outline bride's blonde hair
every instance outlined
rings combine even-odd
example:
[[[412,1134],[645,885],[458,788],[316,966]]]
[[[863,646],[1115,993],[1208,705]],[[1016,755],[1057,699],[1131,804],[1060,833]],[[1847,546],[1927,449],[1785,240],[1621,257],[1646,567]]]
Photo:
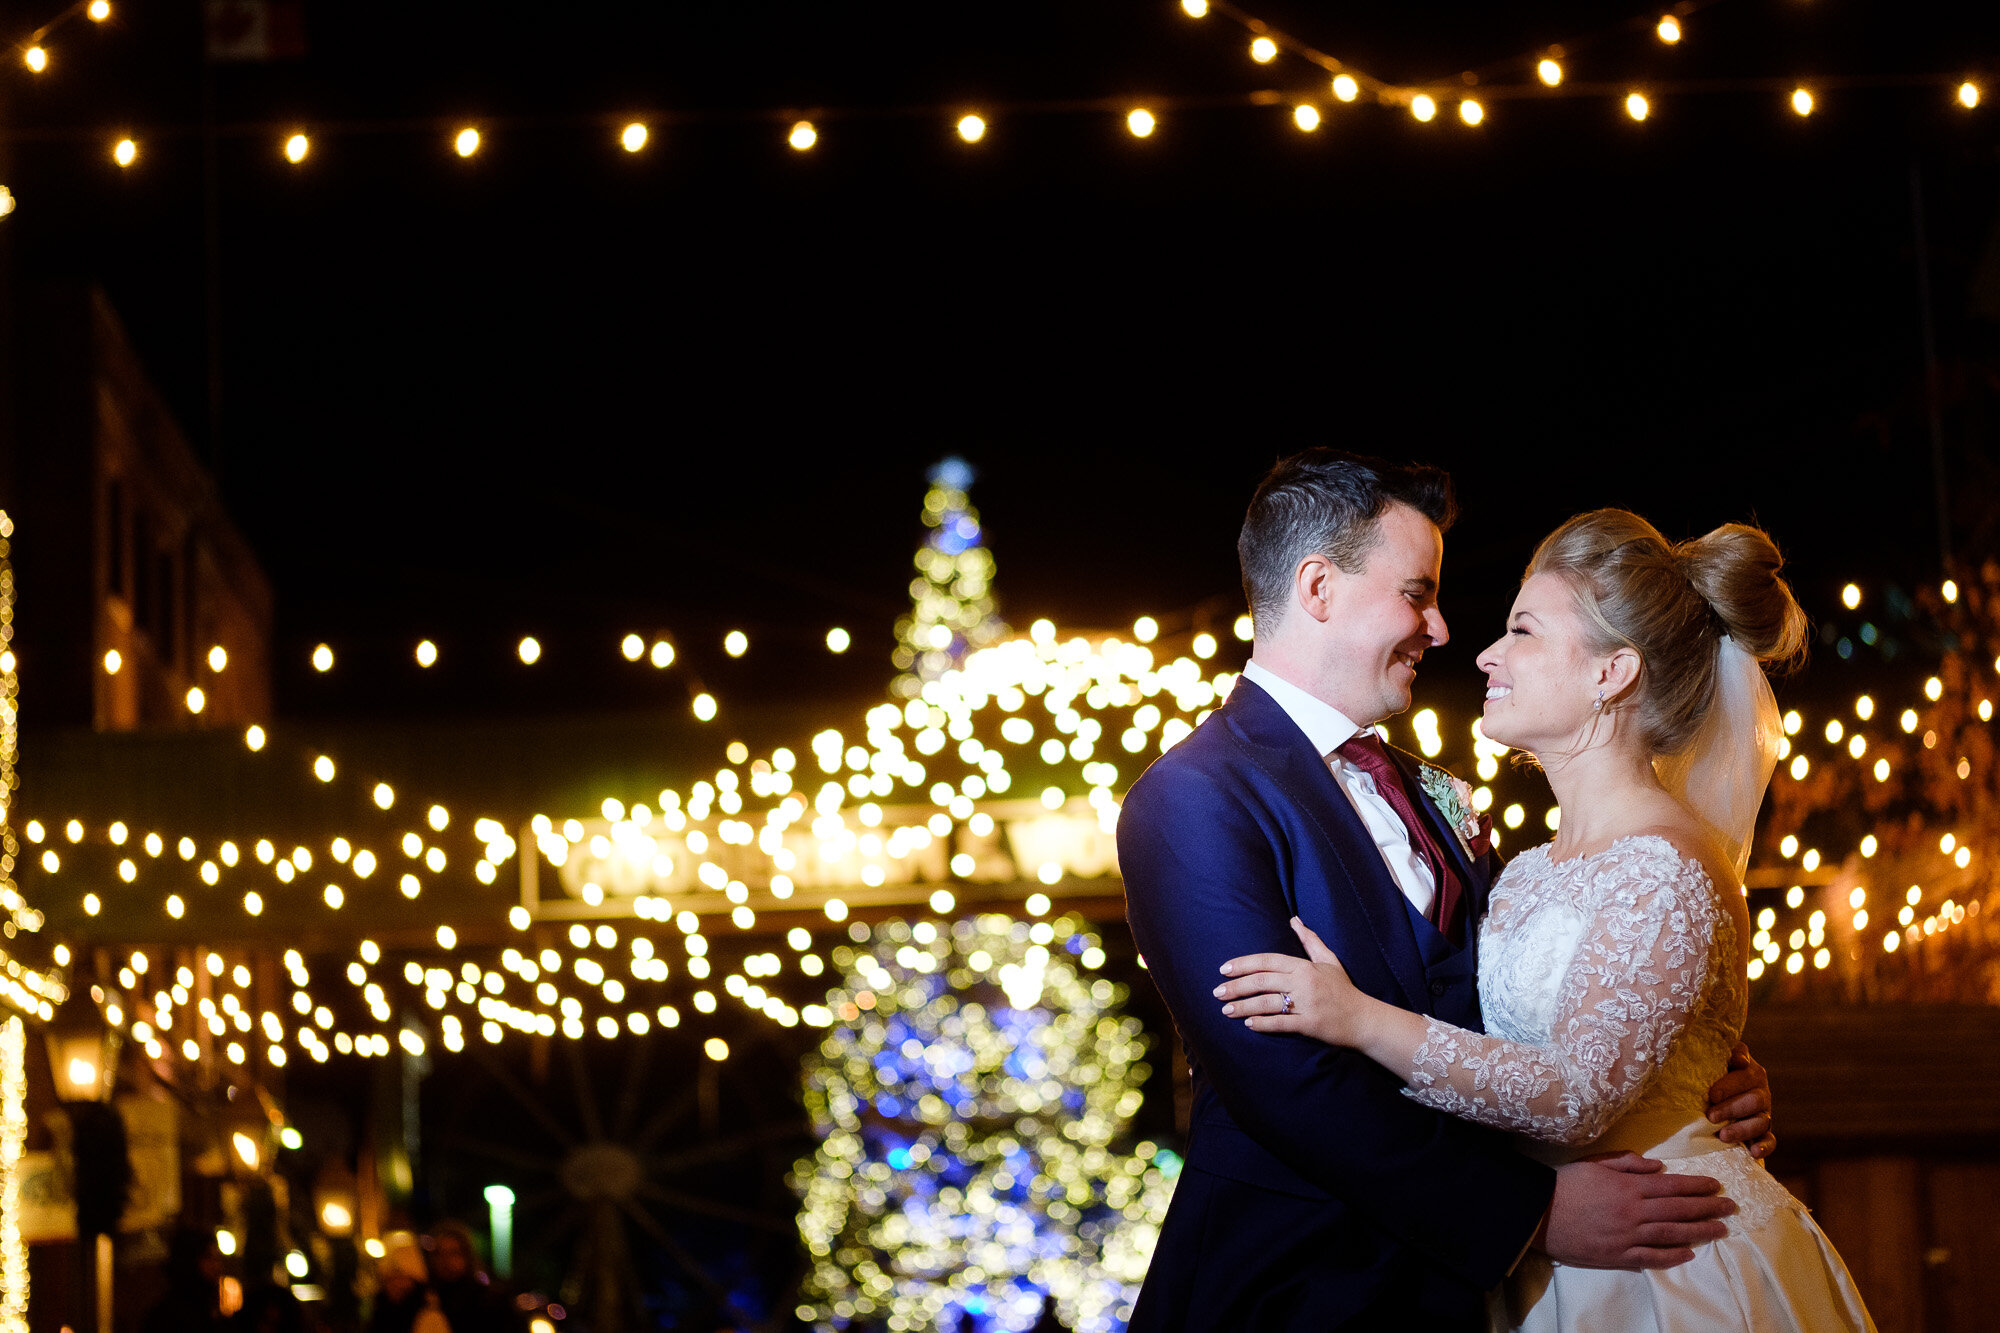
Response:
[[[1633,697],[1615,706],[1634,709],[1640,740],[1656,755],[1676,754],[1692,742],[1715,693],[1717,643],[1724,633],[1766,665],[1789,667],[1802,656],[1808,633],[1806,617],[1781,573],[1783,558],[1770,536],[1755,526],[1733,523],[1676,546],[1643,518],[1625,509],[1605,508],[1574,516],[1540,543],[1523,578],[1547,572],[1561,577],[1574,592],[1593,653],[1607,654],[1625,646],[1637,651],[1643,666]]]

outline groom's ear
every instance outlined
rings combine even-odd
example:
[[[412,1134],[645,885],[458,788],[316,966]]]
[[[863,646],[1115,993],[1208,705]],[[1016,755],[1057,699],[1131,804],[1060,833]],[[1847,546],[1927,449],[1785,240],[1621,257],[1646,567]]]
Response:
[[[1643,671],[1643,662],[1637,651],[1629,647],[1621,647],[1604,660],[1599,668],[1597,684],[1607,702],[1622,701],[1636,688]]]
[[[1335,597],[1334,586],[1339,571],[1332,561],[1322,554],[1314,553],[1303,558],[1294,572],[1294,600],[1311,618],[1323,623],[1331,617]]]

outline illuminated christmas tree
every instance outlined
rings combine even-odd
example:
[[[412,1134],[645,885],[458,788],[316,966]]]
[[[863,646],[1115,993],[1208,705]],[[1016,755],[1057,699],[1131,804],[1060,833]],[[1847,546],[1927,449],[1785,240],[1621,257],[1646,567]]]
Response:
[[[1125,988],[1092,973],[1105,961],[1097,940],[1071,919],[1030,923],[990,914],[950,925],[896,922],[851,931],[859,947],[834,952],[848,975],[827,1000],[838,1020],[807,1073],[805,1097],[823,1145],[793,1177],[803,1201],[798,1224],[812,1262],[798,1315],[822,1329],[1026,1330],[1051,1296],[1061,1320],[1079,1333],[1122,1329],[1143,1276],[1180,1162],[1172,1152],[1139,1142],[1128,1155],[1111,1149],[1142,1102],[1144,1037],[1138,1020],[1119,1014]]]
[[[898,644],[892,659],[901,673],[894,686],[902,697],[915,697],[924,683],[963,663],[968,653],[1000,639],[1006,628],[997,618],[991,590],[995,566],[992,554],[983,544],[983,528],[966,494],[974,475],[969,464],[952,457],[931,468],[923,515],[930,534],[914,559],[918,574],[911,582],[912,613],[896,622]]]

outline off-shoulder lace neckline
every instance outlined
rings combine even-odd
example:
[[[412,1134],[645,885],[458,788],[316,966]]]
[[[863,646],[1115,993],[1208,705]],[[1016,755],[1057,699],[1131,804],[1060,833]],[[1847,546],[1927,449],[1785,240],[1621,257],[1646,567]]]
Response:
[[[1664,847],[1668,855],[1679,865],[1692,864],[1706,874],[1706,867],[1699,856],[1685,853],[1666,836],[1656,833],[1636,833],[1617,837],[1599,851],[1573,856],[1559,862],[1552,855],[1553,842],[1542,844],[1533,850],[1541,853],[1546,863],[1553,868],[1567,868],[1585,864],[1610,855],[1625,845],[1644,842],[1657,843]]]

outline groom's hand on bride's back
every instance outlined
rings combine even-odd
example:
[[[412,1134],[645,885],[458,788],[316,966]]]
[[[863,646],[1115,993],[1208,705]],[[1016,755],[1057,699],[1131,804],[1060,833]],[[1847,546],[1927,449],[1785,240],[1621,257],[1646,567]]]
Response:
[[[1717,1136],[1724,1141],[1747,1144],[1752,1157],[1767,1158],[1776,1146],[1772,1129],[1772,1101],[1767,1072],[1751,1055],[1747,1046],[1739,1040],[1732,1050],[1726,1073],[1709,1090],[1708,1120],[1721,1126]]]
[[[1694,1258],[1693,1246],[1722,1238],[1727,1232],[1721,1219],[1737,1211],[1715,1180],[1704,1176],[1667,1174],[1659,1162],[1629,1152],[1601,1159],[1574,1162],[1558,1168],[1554,1198],[1533,1246],[1560,1263],[1589,1268],[1654,1269],[1676,1266]]]

